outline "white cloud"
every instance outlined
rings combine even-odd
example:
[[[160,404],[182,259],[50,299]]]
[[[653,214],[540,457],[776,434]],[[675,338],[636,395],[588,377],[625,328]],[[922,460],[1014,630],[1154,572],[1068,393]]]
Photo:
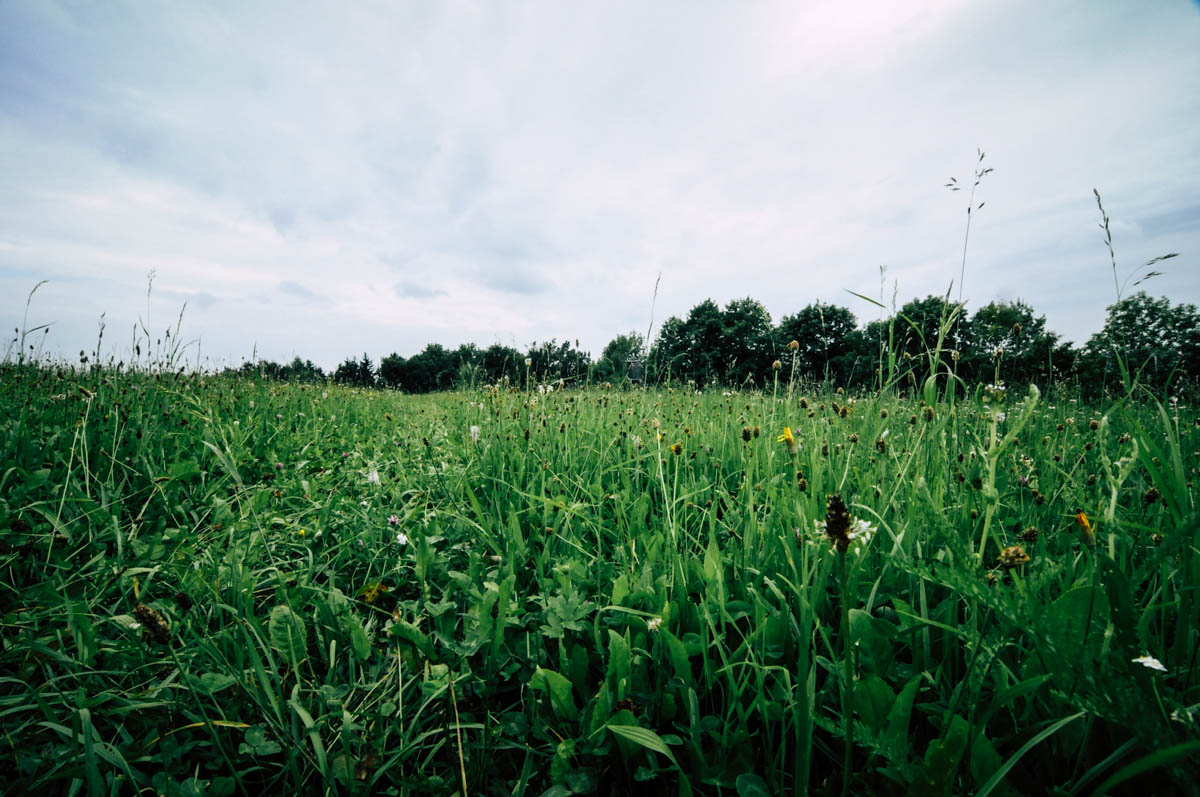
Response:
[[[818,299],[849,306],[865,321],[876,311],[844,290],[878,296],[880,263],[899,284],[900,300],[944,291],[959,272],[966,196],[942,188],[947,176],[969,177],[978,144],[993,167],[976,198],[987,203],[973,221],[964,288],[972,306],[1019,295],[1048,316],[1050,327],[1078,341],[1099,327],[1113,291],[1091,187],[1103,191],[1122,270],[1169,250],[1183,252],[1153,287],[1179,300],[1200,302],[1200,271],[1188,265],[1200,248],[1195,130],[1200,112],[1200,13],[1185,1],[1102,9],[1086,3],[945,3],[910,6],[881,1],[850,6],[832,1],[700,7],[690,4],[457,3],[405,8],[320,4],[104,9],[26,2],[0,6],[0,281],[17,322],[31,284],[48,277],[34,304],[38,317],[58,321],[49,340],[65,353],[89,346],[100,312],[125,325],[146,314],[145,274],[157,269],[151,316],[165,323],[188,300],[184,326],[214,358],[307,356],[327,366],[358,352],[411,354],[431,341],[526,344],[534,340],[578,338],[596,354],[616,333],[646,329],[656,274],[663,272],[655,319],[683,314],[702,299],[760,298],[776,318]]]

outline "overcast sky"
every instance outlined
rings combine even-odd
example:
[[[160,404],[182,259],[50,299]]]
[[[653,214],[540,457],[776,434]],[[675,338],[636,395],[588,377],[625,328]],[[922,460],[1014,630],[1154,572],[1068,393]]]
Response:
[[[349,355],[413,354],[429,342],[515,345],[576,338],[595,356],[615,334],[647,329],[658,274],[655,325],[709,297],[721,304],[749,295],[762,301],[776,321],[816,300],[850,307],[863,323],[879,313],[847,290],[879,297],[884,264],[887,302],[945,293],[960,272],[967,196],[943,187],[951,175],[969,186],[980,146],[993,170],[978,189],[964,284],[969,311],[995,300],[1025,299],[1067,338],[1081,342],[1100,327],[1116,292],[1092,189],[1099,188],[1109,213],[1121,277],[1156,254],[1181,252],[1146,289],[1177,301],[1200,303],[1200,8],[1194,0],[1026,0],[706,2],[110,3],[1,0],[0,10],[0,323],[20,327],[27,293],[40,279],[27,324],[52,323],[46,350],[73,357],[93,347],[102,311],[115,355],[126,356],[139,317],[160,336],[186,303],[182,334],[209,364],[300,355],[330,368]],[[147,273],[157,271],[147,308]]]

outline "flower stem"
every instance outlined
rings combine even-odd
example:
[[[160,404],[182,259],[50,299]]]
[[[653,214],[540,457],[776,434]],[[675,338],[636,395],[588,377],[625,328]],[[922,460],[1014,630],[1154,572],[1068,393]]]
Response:
[[[845,552],[839,552],[840,585],[841,623],[843,647],[843,669],[842,704],[844,747],[842,789],[842,797],[848,797],[850,784],[853,750],[852,701],[853,670],[852,657],[853,649],[850,637],[849,614],[849,588],[847,572],[847,557]]]

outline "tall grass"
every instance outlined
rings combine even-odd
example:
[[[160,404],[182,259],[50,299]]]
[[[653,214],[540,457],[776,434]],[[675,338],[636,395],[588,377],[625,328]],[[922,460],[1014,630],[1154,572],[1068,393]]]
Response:
[[[1,426],[0,556],[4,642],[0,682],[5,781],[18,791],[261,793],[266,790],[371,793],[892,793],[1125,793],[1193,788],[1200,620],[1197,602],[1196,408],[1131,396],[1109,408],[1084,406],[1067,393],[1000,397],[972,388],[954,405],[884,394],[483,390],[423,397],[190,375],[10,365],[0,381],[0,402],[13,409]],[[839,555],[819,529],[833,492],[874,532]],[[775,439],[787,425],[800,445],[794,454]],[[1148,654],[1167,668],[1164,673],[1137,662]]]

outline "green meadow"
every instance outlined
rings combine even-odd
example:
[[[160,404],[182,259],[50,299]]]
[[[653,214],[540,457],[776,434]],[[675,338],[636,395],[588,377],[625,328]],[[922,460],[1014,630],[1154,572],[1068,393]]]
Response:
[[[905,794],[1195,794],[1200,761],[1200,518],[1196,503],[1200,410],[1139,391],[1090,405],[1069,391],[967,386],[951,393],[841,392],[831,385],[746,391],[603,388],[556,391],[524,384],[422,396],[238,377],[6,364],[0,380],[0,639],[0,777],[8,793],[123,794]]]

